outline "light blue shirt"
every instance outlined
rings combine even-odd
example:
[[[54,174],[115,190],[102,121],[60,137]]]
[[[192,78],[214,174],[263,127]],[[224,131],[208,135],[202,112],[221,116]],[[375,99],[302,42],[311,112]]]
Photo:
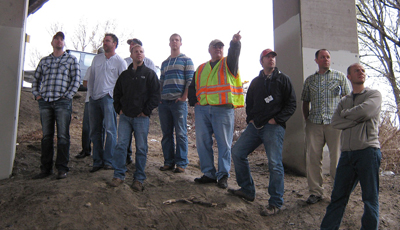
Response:
[[[116,54],[111,57],[107,59],[104,53],[95,56],[92,63],[90,70],[90,75],[88,81],[88,92],[90,96],[93,100],[97,100],[107,95],[107,94],[113,97],[113,91],[117,80],[119,76],[123,71],[127,69],[127,64],[120,56]]]

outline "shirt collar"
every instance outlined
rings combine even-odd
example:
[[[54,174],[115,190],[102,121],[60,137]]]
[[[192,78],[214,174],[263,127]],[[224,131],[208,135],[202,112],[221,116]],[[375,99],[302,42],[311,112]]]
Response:
[[[325,73],[321,74],[321,75],[330,73],[331,71],[331,69],[328,69]],[[317,76],[319,73],[318,69],[315,73]]]

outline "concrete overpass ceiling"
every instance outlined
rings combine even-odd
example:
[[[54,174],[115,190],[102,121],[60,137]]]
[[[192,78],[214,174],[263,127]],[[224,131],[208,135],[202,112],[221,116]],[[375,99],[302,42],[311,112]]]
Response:
[[[35,13],[38,10],[47,2],[50,0],[29,0],[29,3],[28,16],[31,14]]]

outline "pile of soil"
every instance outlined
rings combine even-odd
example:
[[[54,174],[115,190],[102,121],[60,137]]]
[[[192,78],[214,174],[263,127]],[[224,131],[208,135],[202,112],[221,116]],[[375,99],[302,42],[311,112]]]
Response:
[[[228,194],[227,190],[219,188],[214,184],[201,185],[195,184],[193,180],[201,175],[195,141],[193,108],[189,112],[189,165],[184,174],[176,174],[170,171],[163,172],[158,169],[164,162],[161,147],[161,133],[157,110],[152,114],[148,139],[149,149],[146,170],[147,179],[144,184],[146,189],[142,192],[134,192],[130,187],[134,170],[134,164],[129,165],[126,179],[124,184],[114,189],[106,184],[113,178],[113,171],[101,170],[95,173],[89,173],[92,163],[92,158],[76,159],[75,157],[81,150],[81,132],[85,92],[78,92],[73,101],[73,117],[70,129],[71,138],[70,159],[69,165],[71,170],[66,179],[60,180],[55,179],[55,175],[41,180],[31,180],[32,176],[39,173],[41,128],[37,103],[33,99],[30,92],[23,91],[21,95],[18,134],[18,142],[12,177],[0,181],[0,229],[318,229],[330,199],[332,184],[330,177],[324,178],[325,196],[321,202],[308,206],[305,201],[309,195],[306,178],[286,171],[285,182],[284,206],[281,213],[275,216],[265,217],[259,215],[259,210],[268,203],[268,185],[269,175],[266,156],[261,147],[249,156],[252,174],[256,185],[256,201],[250,202]],[[400,223],[399,209],[400,205],[400,176],[380,176],[380,229],[399,229]],[[350,200],[340,229],[359,229],[363,208],[360,186],[357,186]],[[231,177],[228,181],[230,188],[238,188],[232,163]],[[243,123],[235,127],[239,130],[244,128]]]

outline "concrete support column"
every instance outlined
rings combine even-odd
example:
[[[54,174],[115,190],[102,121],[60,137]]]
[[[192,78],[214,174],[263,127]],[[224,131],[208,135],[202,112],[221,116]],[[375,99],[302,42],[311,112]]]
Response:
[[[302,175],[306,174],[305,147],[305,135],[304,128],[305,124],[302,115],[302,107],[301,94],[304,81],[307,77],[315,72],[318,68],[314,60],[314,55],[317,50],[323,48],[328,49],[331,53],[331,68],[341,71],[345,73],[348,66],[353,63],[358,62],[358,47],[357,26],[355,8],[355,1],[343,0],[273,0],[274,24],[274,38],[275,50],[278,54],[277,59],[277,65],[280,70],[290,76],[296,92],[297,100],[297,108],[295,113],[287,124],[286,134],[284,142],[283,157],[284,165],[289,168]]]
[[[1,39],[0,54],[0,108],[0,125],[1,129],[0,134],[0,179],[8,178],[11,174],[16,150],[16,144],[18,117],[19,111],[20,94],[22,83],[22,74],[24,54],[25,32],[25,28],[28,5],[28,0],[2,0],[0,3],[0,35]]]

